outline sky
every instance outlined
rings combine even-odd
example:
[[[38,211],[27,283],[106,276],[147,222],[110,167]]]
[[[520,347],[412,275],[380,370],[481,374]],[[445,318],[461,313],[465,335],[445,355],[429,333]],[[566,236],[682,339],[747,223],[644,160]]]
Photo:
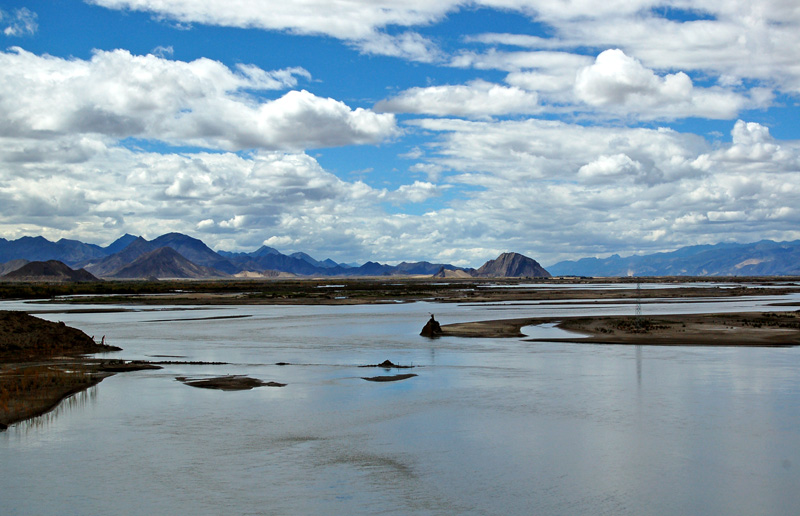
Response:
[[[567,259],[667,252],[687,245],[800,239],[800,3],[794,0],[245,0],[0,0],[0,238],[44,235],[106,245],[126,232],[151,239],[171,231],[199,238],[216,250],[251,251],[263,245],[347,263],[426,261],[476,267],[506,251],[520,252],[546,265]]]

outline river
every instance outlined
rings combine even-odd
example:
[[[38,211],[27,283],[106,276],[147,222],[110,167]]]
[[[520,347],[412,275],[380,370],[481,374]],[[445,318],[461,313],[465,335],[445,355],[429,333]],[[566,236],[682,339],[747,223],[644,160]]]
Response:
[[[352,306],[146,307],[115,313],[46,313],[41,317],[63,321],[125,350],[114,355],[125,359],[223,361],[227,365],[166,365],[163,370],[119,374],[68,400],[48,415],[15,425],[0,434],[0,495],[3,515],[178,514],[436,514],[782,515],[796,513],[800,498],[800,348],[732,348],[604,346],[526,342],[522,339],[427,339],[417,335],[432,311],[442,324],[483,319],[586,314],[633,313],[633,304],[537,303],[478,305],[420,303]],[[666,301],[642,305],[645,314],[759,309],[774,301],[798,300],[794,297],[751,297],[732,300],[677,303]],[[288,385],[233,392],[192,388],[176,380],[177,376],[201,377],[240,373]],[[360,378],[388,373],[357,366],[385,361],[414,366],[416,377],[393,383],[370,383]],[[0,309],[51,310],[70,306],[2,302]],[[524,328],[531,337],[557,337],[562,330],[549,326]]]

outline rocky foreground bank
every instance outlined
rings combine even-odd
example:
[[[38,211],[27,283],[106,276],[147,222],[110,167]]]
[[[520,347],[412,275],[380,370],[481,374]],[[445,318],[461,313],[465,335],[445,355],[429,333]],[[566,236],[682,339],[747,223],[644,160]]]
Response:
[[[21,312],[0,311],[0,431],[11,424],[46,412],[57,406],[61,400],[96,384],[106,377],[111,375],[114,361],[100,361],[80,358],[87,354],[119,351],[120,348],[99,343],[81,331],[61,323],[46,321]]]

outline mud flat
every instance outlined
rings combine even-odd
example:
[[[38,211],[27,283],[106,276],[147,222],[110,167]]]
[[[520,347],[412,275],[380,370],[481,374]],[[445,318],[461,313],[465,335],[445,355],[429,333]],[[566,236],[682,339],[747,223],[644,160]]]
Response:
[[[618,316],[594,317],[529,318],[485,321],[442,325],[443,336],[475,337],[484,338],[525,337],[521,330],[526,326],[554,323],[558,327],[576,334],[560,338],[525,339],[529,341],[564,342],[594,344],[611,344],[681,346],[738,346],[783,347],[800,345],[800,311],[794,312],[782,312],[666,315],[653,317],[622,317]]]
[[[249,377],[241,375],[229,375],[210,378],[195,379],[184,377],[176,377],[176,379],[186,385],[199,388],[223,390],[224,391],[250,390],[259,387],[283,387],[287,384],[272,381],[266,382],[259,379]]]

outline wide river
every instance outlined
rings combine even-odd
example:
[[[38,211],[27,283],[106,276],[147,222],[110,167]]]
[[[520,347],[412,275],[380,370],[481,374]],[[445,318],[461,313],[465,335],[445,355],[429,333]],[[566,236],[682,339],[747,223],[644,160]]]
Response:
[[[500,318],[585,314],[634,314],[633,304],[586,304],[502,303],[481,306],[425,303],[352,306],[250,306],[195,309],[142,306],[120,313],[48,313],[41,317],[65,322],[125,350],[114,355],[126,359],[224,361],[230,365],[168,365],[162,370],[119,374],[64,402],[54,412],[0,432],[0,513],[4,515],[431,514],[796,515],[800,506],[800,349],[615,346],[526,342],[522,339],[427,339],[417,335],[432,311],[441,323]],[[731,301],[644,304],[644,314],[760,309],[773,301],[798,300],[798,296],[773,298],[751,297]],[[288,385],[230,392],[193,388],[176,380],[177,375],[198,378],[236,373]],[[410,372],[358,368],[386,360],[415,366],[416,377],[393,383],[370,383],[360,377]],[[3,301],[0,309],[49,310],[76,307]],[[531,337],[556,337],[562,331],[548,326],[523,329]]]

